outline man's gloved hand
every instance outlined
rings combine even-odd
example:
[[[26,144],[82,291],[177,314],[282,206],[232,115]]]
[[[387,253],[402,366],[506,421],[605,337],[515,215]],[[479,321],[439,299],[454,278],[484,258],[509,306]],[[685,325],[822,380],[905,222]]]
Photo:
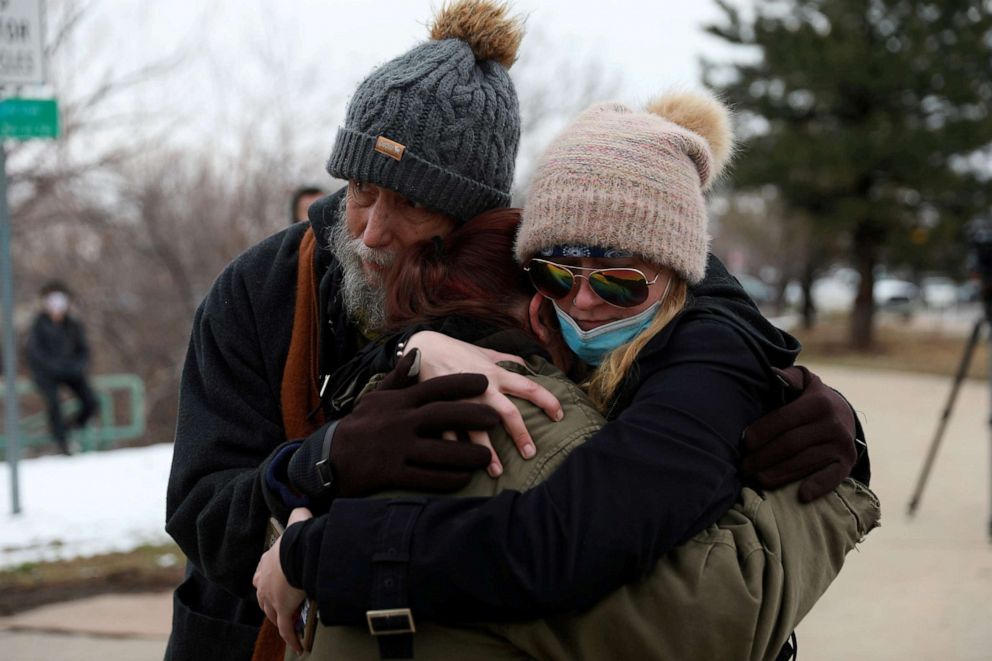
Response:
[[[762,488],[773,489],[800,480],[799,498],[801,502],[810,502],[830,492],[848,476],[857,459],[854,412],[844,398],[822,383],[821,379],[804,367],[795,366],[775,372],[787,383],[791,401],[762,417],[747,427],[743,434],[744,455],[741,468],[743,476],[754,479]]]
[[[406,354],[374,391],[365,394],[351,413],[338,423],[331,441],[330,462],[334,470],[337,495],[347,497],[362,496],[386,489],[408,489],[449,492],[463,488],[470,481],[473,471],[486,468],[492,459],[487,447],[463,442],[440,440],[444,431],[488,430],[499,423],[499,414],[489,406],[457,400],[481,395],[489,385],[485,376],[478,374],[455,374],[436,378],[417,384],[418,352],[413,350]]]

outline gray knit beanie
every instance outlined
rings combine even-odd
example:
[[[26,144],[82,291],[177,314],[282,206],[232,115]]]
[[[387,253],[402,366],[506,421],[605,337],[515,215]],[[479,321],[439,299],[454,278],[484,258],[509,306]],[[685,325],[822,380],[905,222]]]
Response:
[[[507,15],[507,5],[483,0],[462,0],[443,8],[436,18],[428,41],[374,70],[360,85],[349,103],[345,125],[339,129],[326,169],[334,177],[376,184],[399,193],[414,201],[463,221],[491,208],[508,206],[520,133],[520,119],[516,93],[507,71],[514,61],[523,31],[520,21]]]
[[[691,284],[704,277],[708,250],[707,215],[703,194],[722,170],[731,155],[733,139],[728,108],[708,94],[687,92],[666,95],[648,105],[647,112],[635,112],[619,103],[600,104],[587,109],[554,140],[540,159],[523,212],[516,245],[516,257],[522,262],[554,246],[592,246],[635,254],[672,269]]]

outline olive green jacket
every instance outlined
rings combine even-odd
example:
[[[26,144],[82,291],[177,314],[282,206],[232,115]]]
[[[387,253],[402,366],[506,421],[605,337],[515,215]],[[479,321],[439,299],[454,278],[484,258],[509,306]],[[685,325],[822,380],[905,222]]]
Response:
[[[737,504],[715,524],[666,555],[646,578],[622,587],[586,611],[536,621],[451,627],[418,621],[414,657],[421,661],[462,659],[485,660],[532,659],[684,659],[733,660],[774,658],[794,629],[839,572],[846,555],[879,521],[879,504],[873,492],[850,479],[832,493],[808,505],[799,505],[796,486],[762,494],[745,487]],[[541,410],[525,401],[516,401],[539,452],[530,461],[522,459],[503,430],[492,432],[492,442],[504,465],[504,474],[495,480],[480,472],[458,496],[491,496],[505,489],[526,490],[546,478],[577,445],[581,444],[605,423],[601,415],[592,407],[582,392],[553,366],[538,358],[528,363],[531,377],[558,397],[566,413],[564,421],[552,423]],[[376,640],[363,628],[319,625],[312,652],[304,658],[316,660],[378,660]],[[508,363],[506,367],[523,372],[521,367]],[[290,651],[286,659],[300,658]]]

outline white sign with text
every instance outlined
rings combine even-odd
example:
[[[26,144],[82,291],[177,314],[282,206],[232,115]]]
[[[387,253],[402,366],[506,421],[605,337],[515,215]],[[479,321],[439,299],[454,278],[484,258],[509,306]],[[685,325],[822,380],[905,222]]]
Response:
[[[0,85],[44,84],[45,80],[43,27],[44,11],[43,0],[0,0]]]

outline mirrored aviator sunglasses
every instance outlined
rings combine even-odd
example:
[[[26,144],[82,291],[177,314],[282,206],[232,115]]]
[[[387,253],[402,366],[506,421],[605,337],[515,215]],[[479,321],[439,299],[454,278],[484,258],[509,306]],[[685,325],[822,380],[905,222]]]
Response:
[[[576,278],[585,278],[589,283],[591,289],[605,302],[616,307],[625,308],[638,306],[648,298],[648,287],[658,280],[659,274],[651,281],[638,269],[626,267],[598,269],[563,265],[535,257],[524,267],[537,291],[546,297],[557,300],[563,298],[573,290]]]

